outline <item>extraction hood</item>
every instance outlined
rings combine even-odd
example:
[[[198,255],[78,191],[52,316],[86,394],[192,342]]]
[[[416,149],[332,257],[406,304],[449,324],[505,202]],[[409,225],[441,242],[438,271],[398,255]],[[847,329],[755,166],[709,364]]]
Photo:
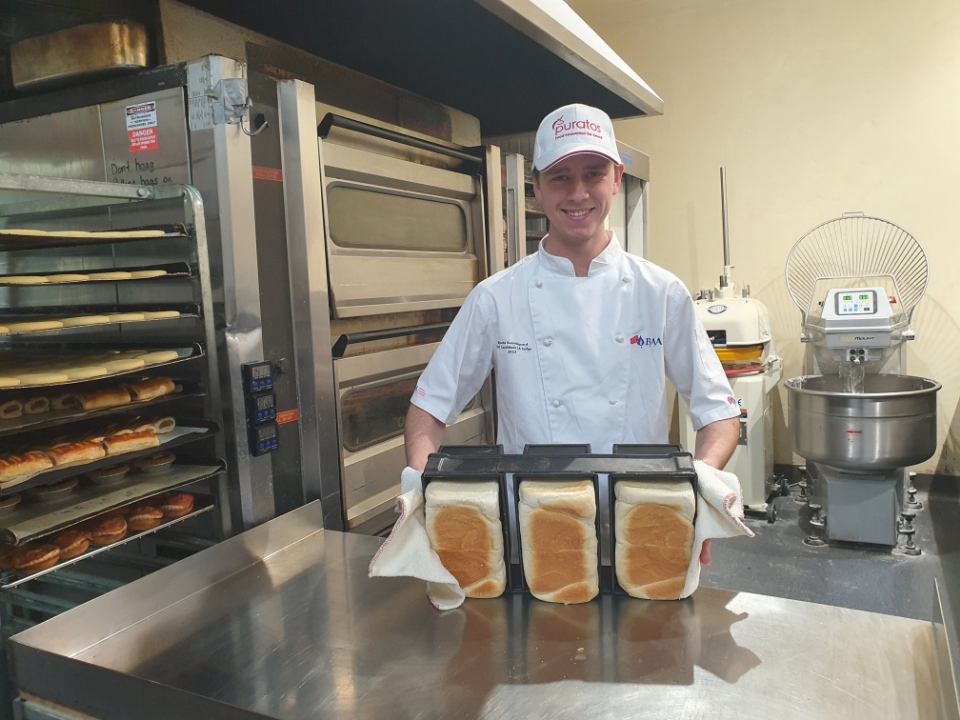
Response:
[[[600,107],[614,118],[662,114],[663,101],[563,0],[309,0],[288,0],[282,3],[240,2],[233,0],[186,0],[185,4],[288,45],[475,116],[486,136],[533,131],[546,113],[562,104],[582,102]]]

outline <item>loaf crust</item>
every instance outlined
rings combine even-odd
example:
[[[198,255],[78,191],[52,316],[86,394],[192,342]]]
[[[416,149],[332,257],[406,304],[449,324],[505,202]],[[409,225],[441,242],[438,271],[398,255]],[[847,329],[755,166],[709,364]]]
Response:
[[[498,482],[460,482],[436,481],[429,484],[426,491],[426,519],[428,536],[443,565],[457,580],[468,598],[489,598],[501,596],[506,586],[506,571],[503,556],[502,524],[500,518]]]
[[[594,486],[591,481],[524,481],[520,483],[519,519],[524,575],[532,595],[541,600],[566,604],[584,603],[593,599],[599,593],[598,556],[598,542],[595,523],[597,510]]]
[[[615,519],[616,524],[615,555],[617,580],[626,592],[633,597],[659,600],[680,599],[692,558],[694,535],[695,497],[692,486],[684,482],[650,480],[641,482],[621,481],[616,486]]]

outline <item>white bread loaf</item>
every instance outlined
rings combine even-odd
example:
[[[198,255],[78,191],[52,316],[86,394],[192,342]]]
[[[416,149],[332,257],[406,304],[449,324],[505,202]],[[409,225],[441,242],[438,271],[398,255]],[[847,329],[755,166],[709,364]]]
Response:
[[[502,595],[506,584],[506,573],[503,555],[502,525],[500,518],[498,482],[478,482],[433,481],[427,485],[425,496],[425,510],[427,533],[432,546],[439,556],[443,565],[457,580],[468,598],[492,598]]]
[[[519,524],[524,572],[527,584],[534,597],[544,601],[571,604],[588,602],[599,593],[597,550],[598,542],[595,523],[597,509],[594,485],[589,481],[521,481],[519,488]]]
[[[694,518],[696,503],[694,491],[690,483],[662,480],[644,481],[621,481],[616,484],[615,521],[615,556],[617,580],[623,589],[632,597],[660,600],[678,599],[683,589],[691,560],[694,538]]]

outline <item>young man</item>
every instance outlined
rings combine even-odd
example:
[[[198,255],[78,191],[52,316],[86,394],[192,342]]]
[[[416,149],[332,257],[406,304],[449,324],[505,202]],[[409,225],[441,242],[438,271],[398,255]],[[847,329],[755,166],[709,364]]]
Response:
[[[496,369],[498,440],[508,454],[522,453],[525,444],[589,444],[595,453],[611,452],[613,444],[667,443],[668,433],[665,382],[668,377],[687,402],[697,433],[695,457],[721,470],[738,444],[740,411],[710,341],[696,317],[689,293],[676,276],[642,259],[623,252],[616,237],[604,227],[614,196],[619,192],[624,168],[617,150],[610,118],[598,109],[579,104],[562,107],[546,116],[537,131],[533,160],[535,193],[551,223],[537,253],[480,283],[468,297],[420,379],[406,419],[405,440],[408,467],[422,471],[429,454],[438,450],[446,427],[478,391],[492,369]],[[708,543],[701,558],[709,563]]]

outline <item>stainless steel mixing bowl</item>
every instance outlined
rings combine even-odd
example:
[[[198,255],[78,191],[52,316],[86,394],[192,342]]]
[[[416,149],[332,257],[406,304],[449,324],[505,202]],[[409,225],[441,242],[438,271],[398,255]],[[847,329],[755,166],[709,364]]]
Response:
[[[842,377],[836,376],[806,376],[790,379],[785,383],[789,394],[789,413],[795,451],[807,460],[855,472],[872,472],[911,466],[929,459],[937,448],[936,395],[941,383],[928,379],[903,375],[869,374],[864,376],[864,393],[845,393]]]

